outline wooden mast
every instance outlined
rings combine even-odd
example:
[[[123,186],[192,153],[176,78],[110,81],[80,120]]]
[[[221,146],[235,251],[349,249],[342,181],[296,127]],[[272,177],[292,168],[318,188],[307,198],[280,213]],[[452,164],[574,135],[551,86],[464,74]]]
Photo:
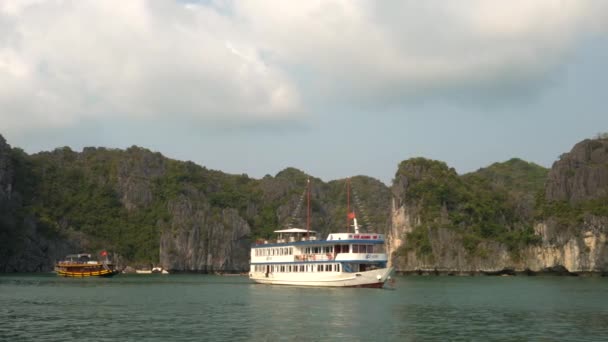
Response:
[[[308,179],[307,182],[307,240],[309,239],[310,223],[310,179]]]
[[[347,214],[346,221],[347,233],[351,232],[350,231],[350,225],[349,221],[350,211],[350,179],[348,176],[346,181],[347,197]]]

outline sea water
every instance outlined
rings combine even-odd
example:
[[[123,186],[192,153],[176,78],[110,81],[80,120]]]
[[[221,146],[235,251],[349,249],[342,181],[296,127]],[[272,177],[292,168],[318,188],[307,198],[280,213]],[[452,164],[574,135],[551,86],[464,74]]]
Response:
[[[28,274],[24,275],[0,275],[0,341],[278,341],[434,341],[465,340],[608,341],[608,278],[592,277],[477,277],[419,276],[397,277],[393,289],[346,289],[290,287],[253,284],[246,277],[197,275],[119,275],[112,278],[61,278],[51,274]]]

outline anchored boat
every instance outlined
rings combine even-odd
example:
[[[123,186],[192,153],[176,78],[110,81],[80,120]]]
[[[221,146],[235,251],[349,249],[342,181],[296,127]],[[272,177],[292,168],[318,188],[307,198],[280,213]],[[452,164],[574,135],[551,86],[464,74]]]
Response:
[[[106,251],[102,251],[101,256],[105,257],[104,261],[93,260],[91,254],[77,254],[67,255],[64,260],[58,262],[55,266],[55,271],[59,276],[70,277],[111,277],[119,272],[113,263],[109,261]]]
[[[291,228],[273,231],[277,236],[276,240],[266,240],[258,242],[251,247],[250,279],[258,283],[284,285],[336,287],[367,287],[382,288],[392,272],[392,268],[387,267],[388,258],[385,249],[383,234],[371,233],[360,233],[356,218],[353,212],[348,211],[348,219],[353,221],[354,232],[330,233],[325,240],[319,240],[315,231],[310,230],[310,218],[307,219],[307,229]],[[311,192],[308,185],[307,193]],[[309,208],[307,216],[311,215]]]

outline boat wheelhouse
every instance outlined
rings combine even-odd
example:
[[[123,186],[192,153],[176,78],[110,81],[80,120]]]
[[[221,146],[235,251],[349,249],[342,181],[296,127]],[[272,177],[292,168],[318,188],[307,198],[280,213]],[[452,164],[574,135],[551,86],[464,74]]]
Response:
[[[59,276],[70,277],[110,277],[120,272],[115,267],[113,263],[108,260],[106,251],[102,251],[101,256],[105,257],[104,261],[93,260],[91,254],[82,253],[78,254],[67,255],[64,260],[58,262],[55,266],[55,271]]]

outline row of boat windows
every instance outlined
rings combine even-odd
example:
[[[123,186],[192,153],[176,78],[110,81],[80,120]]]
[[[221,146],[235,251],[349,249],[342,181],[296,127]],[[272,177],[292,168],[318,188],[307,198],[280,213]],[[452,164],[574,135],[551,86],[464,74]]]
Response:
[[[282,247],[278,248],[255,248],[255,256],[272,256],[293,255],[293,247]],[[375,253],[384,253],[383,246],[378,244],[374,245],[370,244],[352,244],[352,253],[372,254]],[[321,254],[334,253],[334,246],[317,246],[315,247],[306,247],[304,253],[307,254]],[[335,253],[347,253],[351,252],[351,245],[337,245],[335,249]]]
[[[293,247],[284,247],[280,248],[259,248],[255,249],[255,256],[274,256],[289,255],[293,255]]]
[[[294,273],[317,272],[340,272],[341,268],[339,262],[334,264],[296,265],[254,265],[254,271],[266,273],[266,272],[277,273]]]

